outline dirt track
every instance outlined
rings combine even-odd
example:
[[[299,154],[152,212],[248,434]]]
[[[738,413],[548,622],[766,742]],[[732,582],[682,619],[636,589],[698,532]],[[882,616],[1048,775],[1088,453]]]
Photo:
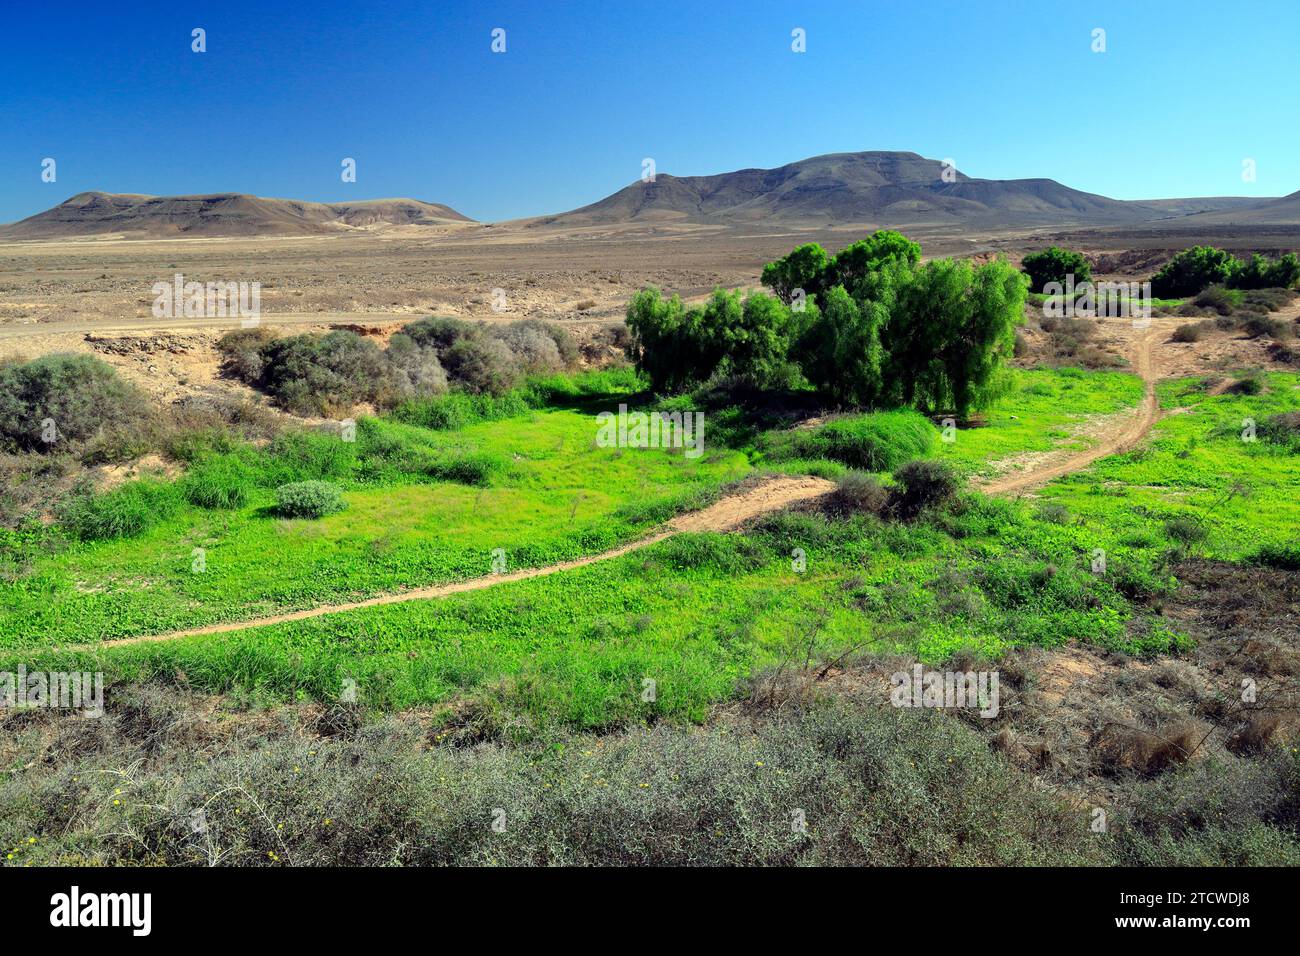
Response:
[[[1130,359],[1133,370],[1142,378],[1145,387],[1144,396],[1135,414],[1125,413],[1115,416],[1110,426],[1102,432],[1101,439],[1096,445],[1060,461],[1036,467],[977,486],[986,494],[1005,494],[1044,484],[1056,478],[1082,470],[1101,457],[1126,451],[1141,441],[1159,418],[1155,387],[1158,378],[1152,352],[1157,343],[1169,334],[1169,329],[1154,325],[1136,338]]]
[[[810,476],[772,478],[745,492],[725,498],[700,511],[684,514],[649,536],[602,553],[540,568],[532,568],[386,595],[355,602],[329,605],[247,621],[231,622],[170,633],[106,641],[97,646],[112,646],[230,632],[313,618],[346,611],[416,600],[434,599],[514,581],[554,574],[610,559],[650,546],[682,532],[721,531],[733,530],[755,517],[824,495],[835,487],[833,482]],[[1020,491],[1084,469],[1099,458],[1127,450],[1143,439],[1159,417],[1155,389],[1158,376],[1152,350],[1169,334],[1166,327],[1154,325],[1136,335],[1130,357],[1133,369],[1144,380],[1145,394],[1135,413],[1117,416],[1098,443],[1084,451],[980,486],[986,494],[1004,494]]]
[[[662,529],[649,536],[602,553],[539,568],[526,569],[381,596],[357,602],[329,605],[247,621],[225,623],[171,633],[106,641],[97,646],[113,646],[235,631],[312,618],[339,612],[416,600],[434,599],[461,592],[482,589],[504,583],[559,573],[613,558],[644,548],[682,532],[722,531],[731,530],[758,516],[823,495],[835,487],[833,482],[809,476],[772,478],[747,491],[727,497],[704,509],[679,516]]]

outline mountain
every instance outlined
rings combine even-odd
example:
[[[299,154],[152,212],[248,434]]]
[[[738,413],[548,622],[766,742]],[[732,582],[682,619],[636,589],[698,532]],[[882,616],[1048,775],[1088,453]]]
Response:
[[[1227,210],[1214,210],[1187,216],[1179,220],[1179,225],[1191,227],[1204,226],[1281,226],[1300,225],[1300,190],[1284,197],[1251,201],[1247,207]]]
[[[384,199],[325,204],[230,193],[188,196],[157,196],[87,192],[76,195],[58,206],[0,229],[0,237],[25,239],[74,237],[109,234],[154,238],[330,234],[393,225],[441,225],[473,221],[447,206],[410,199]]]
[[[823,226],[847,223],[887,226],[966,225],[990,228],[1063,224],[1121,224],[1147,221],[1207,209],[1222,209],[1238,202],[1230,199],[1165,200],[1148,203],[1116,200],[1070,188],[1050,179],[998,180],[971,178],[939,162],[910,152],[873,151],[816,156],[773,169],[746,169],[718,175],[681,177],[659,173],[653,182],[637,182],[597,202],[563,214],[532,221],[531,226],[582,226],[624,222],[729,224],[777,224],[789,226]]]

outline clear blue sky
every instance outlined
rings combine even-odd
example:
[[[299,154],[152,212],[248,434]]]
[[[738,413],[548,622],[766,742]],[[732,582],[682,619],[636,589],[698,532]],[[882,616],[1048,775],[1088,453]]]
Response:
[[[780,164],[825,152],[894,148],[954,160],[968,175],[996,178],[1048,176],[1074,187],[1125,199],[1207,195],[1282,195],[1300,189],[1300,124],[1296,123],[1298,0],[1122,0],[1118,2],[869,0],[780,3],[757,0],[341,2],[23,2],[8,0],[0,30],[0,222],[25,217],[85,190],[166,194],[230,191],[315,200],[408,196],[447,203],[475,218],[491,220],[562,211],[598,199],[638,178],[643,157],[654,157],[659,171],[687,175]],[[357,183],[340,182],[342,158],[357,159]],[[207,53],[190,52],[193,27],[207,29]],[[791,52],[791,29],[806,29],[807,53]],[[44,157],[57,159],[57,183],[40,181]],[[494,27],[506,29],[506,54],[489,50]],[[1106,29],[1107,53],[1092,53],[1092,29]],[[1241,181],[1244,158],[1256,160],[1257,182]]]

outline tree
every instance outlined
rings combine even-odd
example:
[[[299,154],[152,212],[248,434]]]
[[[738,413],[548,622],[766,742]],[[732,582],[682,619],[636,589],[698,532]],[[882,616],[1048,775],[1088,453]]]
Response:
[[[1078,252],[1053,246],[1047,249],[1025,256],[1022,263],[1022,269],[1029,278],[1030,291],[1041,293],[1047,283],[1057,283],[1064,287],[1067,283],[1067,277],[1072,275],[1075,285],[1091,280],[1091,267],[1085,257]]]
[[[1211,285],[1228,285],[1241,264],[1233,255],[1223,250],[1208,246],[1196,246],[1178,253],[1152,277],[1152,295],[1157,298],[1186,297],[1196,295]]]
[[[871,237],[852,243],[835,256],[829,266],[826,286],[837,284],[843,286],[846,291],[853,293],[860,282],[870,273],[878,271],[888,263],[900,263],[910,266],[917,265],[921,256],[921,246],[899,232],[887,230],[877,230]]]
[[[1231,279],[1231,287],[1240,289],[1291,288],[1300,278],[1300,261],[1294,253],[1288,253],[1276,259],[1269,260],[1256,253],[1245,264],[1240,264]]]
[[[716,368],[723,355],[708,333],[702,309],[687,310],[677,296],[664,301],[658,289],[651,287],[640,291],[633,296],[626,313],[626,322],[632,334],[631,353],[637,368],[650,378],[652,388],[658,391],[676,391],[705,380]],[[717,311],[728,307],[711,301],[717,319]]]
[[[819,293],[823,289],[830,260],[824,248],[815,242],[796,247],[790,254],[765,266],[761,275],[762,284],[772,289],[773,293],[787,305],[791,303],[797,290],[802,290],[808,297]]]
[[[823,393],[841,403],[870,408],[879,402],[882,394],[882,352],[879,329],[889,312],[880,302],[868,301],[861,308],[842,286],[837,285],[824,292],[824,305],[815,311],[807,327],[798,338],[794,350],[795,357],[808,380]]]
[[[951,410],[966,418],[974,408],[986,406],[1003,392],[1006,383],[1001,371],[1014,350],[1014,331],[1022,316],[1026,287],[1025,279],[1003,259],[975,268],[968,260],[939,259],[907,272],[886,273],[868,292],[883,304],[892,301],[881,344],[886,355],[884,390],[898,402],[932,411]]]
[[[736,314],[737,294],[731,293],[725,308],[711,313],[706,306],[705,317],[720,344],[724,369],[732,374],[744,377],[758,386],[768,388],[787,385],[793,375],[789,357],[794,323],[790,308],[774,297],[758,292],[749,295]],[[728,294],[715,292],[714,300]]]

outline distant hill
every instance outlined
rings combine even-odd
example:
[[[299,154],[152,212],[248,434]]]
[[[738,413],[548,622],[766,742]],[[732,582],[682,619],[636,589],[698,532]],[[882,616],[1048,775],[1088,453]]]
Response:
[[[989,228],[1063,224],[1125,224],[1255,203],[1249,199],[1159,200],[1148,203],[1116,200],[1070,188],[1050,179],[991,180],[971,178],[956,170],[945,177],[943,163],[909,152],[875,151],[821,155],[772,169],[746,169],[718,175],[681,177],[660,173],[653,182],[636,182],[602,200],[566,213],[533,221],[533,226],[574,226],[634,222],[682,222],[715,224],[774,223],[789,226],[823,226],[841,223],[861,223],[888,226],[929,225],[966,225]]]
[[[1267,226],[1300,225],[1300,191],[1280,198],[1251,200],[1248,206],[1223,210],[1212,210],[1188,216],[1179,220],[1179,226]]]
[[[301,235],[336,233],[388,225],[438,225],[473,221],[447,206],[410,199],[384,199],[325,204],[230,193],[188,196],[158,196],[85,192],[74,196],[58,206],[8,226],[0,227],[0,237],[21,239],[62,238],[109,234],[154,238]]]

